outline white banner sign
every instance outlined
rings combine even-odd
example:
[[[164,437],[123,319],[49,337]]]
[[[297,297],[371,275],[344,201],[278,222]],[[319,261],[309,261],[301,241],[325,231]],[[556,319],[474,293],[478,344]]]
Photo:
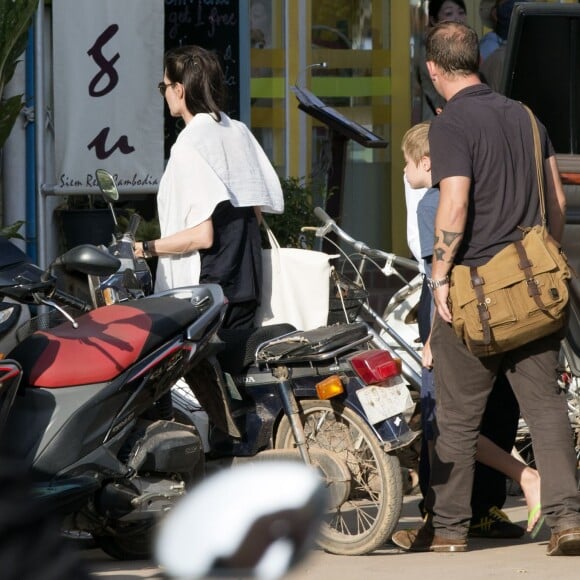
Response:
[[[163,77],[164,23],[164,2],[159,0],[53,0],[54,120],[57,187],[95,187],[95,170],[102,167],[114,174],[121,187],[156,188],[163,170],[163,102],[156,85]]]

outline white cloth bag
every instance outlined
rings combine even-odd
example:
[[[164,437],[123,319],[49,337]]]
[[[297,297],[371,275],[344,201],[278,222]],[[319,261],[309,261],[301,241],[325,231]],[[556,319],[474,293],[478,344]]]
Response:
[[[284,323],[288,323],[300,330],[308,330],[327,325],[329,302],[330,260],[336,257],[322,252],[296,248],[281,248],[273,233],[263,220],[263,226],[267,233],[271,248],[262,250],[263,279],[261,304],[256,315],[256,325],[263,326]]]

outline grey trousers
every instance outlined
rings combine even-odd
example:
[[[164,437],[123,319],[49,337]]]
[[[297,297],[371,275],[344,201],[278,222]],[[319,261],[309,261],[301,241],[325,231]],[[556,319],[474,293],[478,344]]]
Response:
[[[548,524],[554,532],[580,526],[580,494],[577,487],[576,462],[571,429],[568,418],[565,394],[558,388],[556,370],[560,340],[557,336],[546,337],[505,353],[481,359],[471,354],[449,325],[436,314],[431,335],[431,342],[434,364],[438,421],[430,489],[425,506],[433,511],[433,525],[438,536],[463,540],[467,535],[471,514],[470,503],[476,448],[482,416],[497,373],[500,369],[506,374],[520,406],[521,412],[530,429],[536,462],[541,478],[541,494],[542,510]]]

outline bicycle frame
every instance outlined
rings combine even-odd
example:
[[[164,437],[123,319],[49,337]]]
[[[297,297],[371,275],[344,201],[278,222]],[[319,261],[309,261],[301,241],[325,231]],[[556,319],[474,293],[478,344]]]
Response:
[[[367,246],[364,242],[355,240],[345,232],[320,208],[316,208],[314,214],[325,224],[319,228],[305,227],[301,231],[313,231],[315,236],[332,244],[352,267],[356,273],[354,283],[364,286],[363,276],[369,262],[383,273],[387,277],[395,274],[405,285],[392,296],[383,317],[366,301],[361,304],[366,317],[358,315],[357,320],[366,324],[375,346],[387,350],[393,355],[401,359],[403,376],[415,390],[419,390],[421,383],[421,345],[417,342],[411,342],[401,335],[389,319],[397,316],[397,308],[408,312],[416,306],[420,293],[421,277],[416,276],[410,281],[400,274],[395,266],[398,265],[414,272],[420,271],[417,262]],[[327,235],[332,233],[355,250],[358,260],[356,264],[346,252]],[[385,264],[381,269],[376,259],[385,260]]]

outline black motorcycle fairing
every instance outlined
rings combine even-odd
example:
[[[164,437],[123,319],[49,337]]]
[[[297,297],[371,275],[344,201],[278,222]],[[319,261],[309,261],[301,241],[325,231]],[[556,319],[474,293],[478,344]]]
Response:
[[[0,363],[0,440],[4,427],[5,423],[10,412],[22,375],[22,369],[18,362],[11,360],[2,360]]]
[[[7,296],[20,302],[31,303],[35,303],[33,293],[38,292],[49,294],[54,287],[54,281],[52,278],[45,280],[43,278],[45,272],[37,266],[31,263],[25,262],[21,262],[16,264],[12,264],[4,268],[0,269],[0,294]]]
[[[33,494],[38,503],[39,508],[46,514],[55,513],[65,514],[71,510],[81,509],[86,503],[88,498],[97,492],[101,485],[97,478],[89,476],[76,476],[53,480],[44,484],[38,481],[33,488]]]
[[[6,237],[0,236],[0,269],[18,264],[31,262],[30,258]]]
[[[19,320],[21,315],[22,307],[20,304],[13,302],[7,302],[1,301],[0,304],[1,319],[0,326],[0,337],[9,331],[10,331]]]
[[[170,421],[161,420],[145,424],[141,430],[139,438],[135,441],[126,464],[137,472],[173,473],[190,474],[189,480],[196,474],[200,476],[203,472],[204,455],[201,438],[194,427]]]
[[[103,457],[87,459],[90,453],[101,445],[112,423],[131,395],[130,389],[121,390],[117,384],[96,384],[80,388],[46,389],[25,389],[15,400],[6,425],[6,431],[11,436],[0,438],[0,454],[15,458],[32,468],[35,479],[42,480],[51,479],[62,470],[75,464],[81,456],[87,464],[99,464],[101,471],[119,472],[126,469],[112,459],[122,444],[111,440]]]

